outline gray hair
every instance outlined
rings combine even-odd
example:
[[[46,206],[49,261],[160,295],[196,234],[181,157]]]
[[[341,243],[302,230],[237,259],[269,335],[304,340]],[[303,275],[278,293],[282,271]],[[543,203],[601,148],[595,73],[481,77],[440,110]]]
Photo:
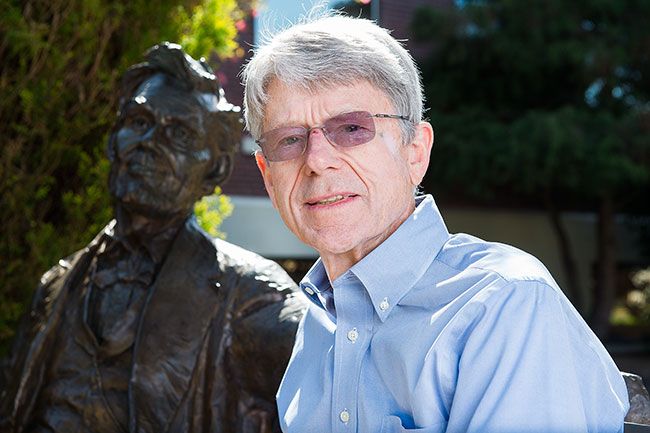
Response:
[[[297,24],[282,31],[254,51],[254,55],[241,72],[245,88],[244,107],[246,126],[255,139],[259,139],[262,129],[265,107],[268,100],[267,87],[274,78],[290,86],[299,86],[309,91],[314,91],[362,80],[367,80],[385,94],[393,104],[396,114],[407,116],[412,122],[400,122],[404,143],[412,142],[415,134],[415,125],[422,120],[423,106],[423,94],[419,72],[410,54],[388,31],[368,20],[336,15],[330,15]]]

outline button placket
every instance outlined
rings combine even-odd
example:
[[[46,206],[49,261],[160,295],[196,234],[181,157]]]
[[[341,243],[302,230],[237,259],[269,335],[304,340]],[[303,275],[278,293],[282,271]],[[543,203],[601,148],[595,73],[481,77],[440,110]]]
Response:
[[[368,347],[367,335],[359,333],[359,329],[365,330],[373,315],[373,307],[368,295],[356,277],[352,277],[340,282],[334,289],[337,312],[337,328],[334,354],[335,358],[334,385],[332,399],[333,432],[340,433],[355,432],[358,428],[358,421],[357,417],[359,388],[359,375],[364,354]]]

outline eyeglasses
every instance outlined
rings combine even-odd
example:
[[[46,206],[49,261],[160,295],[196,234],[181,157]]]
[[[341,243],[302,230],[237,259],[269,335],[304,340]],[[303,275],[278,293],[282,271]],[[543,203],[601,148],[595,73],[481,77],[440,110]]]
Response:
[[[344,148],[357,146],[371,141],[375,136],[376,131],[374,122],[374,118],[410,121],[408,117],[402,115],[388,114],[374,114],[364,111],[356,111],[338,115],[325,121],[323,125],[309,128],[298,126],[280,127],[264,133],[256,143],[260,146],[265,157],[270,161],[274,162],[291,160],[300,156],[305,152],[311,131],[315,129],[321,129],[326,137],[331,143]]]

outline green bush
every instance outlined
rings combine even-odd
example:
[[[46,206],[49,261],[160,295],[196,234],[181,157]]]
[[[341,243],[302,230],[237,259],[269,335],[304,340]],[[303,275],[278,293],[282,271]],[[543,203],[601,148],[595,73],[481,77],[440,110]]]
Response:
[[[194,205],[194,213],[200,226],[209,234],[214,237],[225,239],[226,234],[220,231],[219,228],[224,219],[231,215],[234,207],[232,203],[228,197],[221,193],[221,188],[217,186],[213,194],[209,196],[204,197]]]
[[[60,0],[34,1],[0,0],[0,162],[0,231],[0,356],[5,352],[17,322],[41,275],[60,258],[84,246],[111,218],[111,205],[106,186],[108,167],[105,152],[107,134],[115,119],[117,82],[127,67],[141,60],[143,52],[149,47],[164,40],[184,42],[192,56],[208,56],[211,52],[225,58],[234,51],[235,21],[241,18],[241,11],[235,0],[145,1]]]

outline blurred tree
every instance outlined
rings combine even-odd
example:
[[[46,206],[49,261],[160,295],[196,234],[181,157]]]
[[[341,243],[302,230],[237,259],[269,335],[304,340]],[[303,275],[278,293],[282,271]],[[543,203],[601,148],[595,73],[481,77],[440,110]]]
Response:
[[[583,314],[591,315],[592,325],[601,336],[606,335],[615,292],[615,256],[614,213],[619,209],[648,211],[647,198],[650,174],[650,1],[611,2],[604,0],[579,0],[572,2],[557,0],[481,0],[456,2],[456,7],[448,9],[421,8],[414,16],[413,29],[416,38],[433,44],[431,56],[422,64],[424,83],[430,114],[440,135],[424,186],[429,191],[461,193],[488,202],[506,203],[514,197],[522,202],[537,203],[546,209],[557,236],[568,281],[567,293]],[[599,273],[590,314],[576,276],[574,256],[566,230],[560,217],[560,209],[575,208],[598,210]]]
[[[650,268],[636,270],[632,272],[630,280],[632,288],[624,299],[618,301],[611,318],[616,324],[625,325],[629,325],[646,324],[650,323]]]
[[[183,41],[191,55],[198,57],[214,53],[225,58],[234,50],[235,22],[249,2],[238,3],[234,0],[187,0],[150,2],[145,0],[116,1],[60,0],[38,1],[0,0],[0,166],[0,231],[0,356],[4,352],[17,321],[41,274],[63,255],[71,253],[87,243],[111,217],[110,199],[106,187],[108,164],[104,154],[107,133],[115,118],[115,93],[120,76],[128,66],[142,60],[142,53],[149,47],[164,40]]]

